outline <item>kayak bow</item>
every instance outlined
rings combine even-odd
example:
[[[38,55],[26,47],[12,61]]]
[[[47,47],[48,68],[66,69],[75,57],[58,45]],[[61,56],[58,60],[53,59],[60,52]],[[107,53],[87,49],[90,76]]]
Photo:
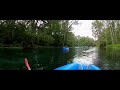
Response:
[[[72,64],[67,64],[59,67],[53,70],[101,70],[101,68],[97,67],[97,66],[92,64],[90,65],[81,64],[75,63],[70,63]]]

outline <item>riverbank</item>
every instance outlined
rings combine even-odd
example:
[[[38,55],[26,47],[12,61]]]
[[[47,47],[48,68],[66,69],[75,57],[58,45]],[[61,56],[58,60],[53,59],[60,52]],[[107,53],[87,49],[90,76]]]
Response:
[[[26,48],[63,48],[61,47],[49,46],[37,46],[33,47],[25,47]],[[16,47],[12,46],[14,47],[0,47],[1,48],[21,48],[19,49],[25,48],[23,47]],[[68,48],[72,48],[74,47],[70,47]]]
[[[54,47],[42,46],[38,46],[36,47],[0,47],[1,48],[7,48],[5,49],[9,48],[7,49],[12,48],[18,49],[29,48],[52,48]],[[56,46],[55,48],[57,48]]]
[[[120,50],[120,44],[115,44],[113,45],[108,45],[107,48],[115,49],[116,50]]]
[[[61,46],[40,46],[28,47],[18,47],[14,46],[11,46],[7,47],[0,47],[1,48],[17,48],[15,49],[21,48],[19,49],[26,48],[64,48]],[[82,47],[78,47],[74,46],[76,47],[67,47],[70,48],[88,48],[86,50],[89,48],[93,48],[91,47],[85,47],[87,46]]]
[[[22,49],[24,47],[0,47],[1,48],[11,48]]]

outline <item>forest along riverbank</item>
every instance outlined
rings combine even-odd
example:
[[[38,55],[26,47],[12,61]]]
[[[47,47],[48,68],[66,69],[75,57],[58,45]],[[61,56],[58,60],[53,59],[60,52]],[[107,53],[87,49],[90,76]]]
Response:
[[[79,53],[81,52],[78,51],[74,59],[73,58],[73,62],[83,64],[88,64],[86,65],[92,64],[96,64],[97,62],[98,52],[97,54],[97,49],[98,48],[94,47],[92,48],[91,48],[85,51],[84,50],[80,56]]]

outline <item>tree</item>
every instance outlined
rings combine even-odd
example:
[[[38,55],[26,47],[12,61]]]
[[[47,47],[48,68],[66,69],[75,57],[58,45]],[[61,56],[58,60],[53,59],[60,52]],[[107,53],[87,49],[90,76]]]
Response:
[[[75,37],[73,33],[71,31],[72,25],[75,24],[73,23],[78,24],[76,20],[0,20],[0,44],[2,44],[2,46],[23,46],[24,48],[38,46],[62,46],[67,45],[65,46],[70,46],[74,45],[73,42],[75,41]]]
[[[97,20],[92,23],[92,28],[94,37],[97,37],[98,45],[101,46],[101,45],[104,46],[110,45],[113,44],[111,45],[118,44],[119,44],[120,36],[120,20]]]

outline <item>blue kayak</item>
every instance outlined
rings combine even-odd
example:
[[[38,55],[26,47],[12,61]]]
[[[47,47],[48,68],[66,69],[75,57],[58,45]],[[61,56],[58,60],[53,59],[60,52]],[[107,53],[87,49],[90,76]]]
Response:
[[[63,51],[69,51],[69,47],[63,47]]]
[[[70,63],[72,64],[67,64],[62,66],[55,69],[53,70],[102,70],[100,68],[92,64],[90,65],[81,64],[75,63]]]

